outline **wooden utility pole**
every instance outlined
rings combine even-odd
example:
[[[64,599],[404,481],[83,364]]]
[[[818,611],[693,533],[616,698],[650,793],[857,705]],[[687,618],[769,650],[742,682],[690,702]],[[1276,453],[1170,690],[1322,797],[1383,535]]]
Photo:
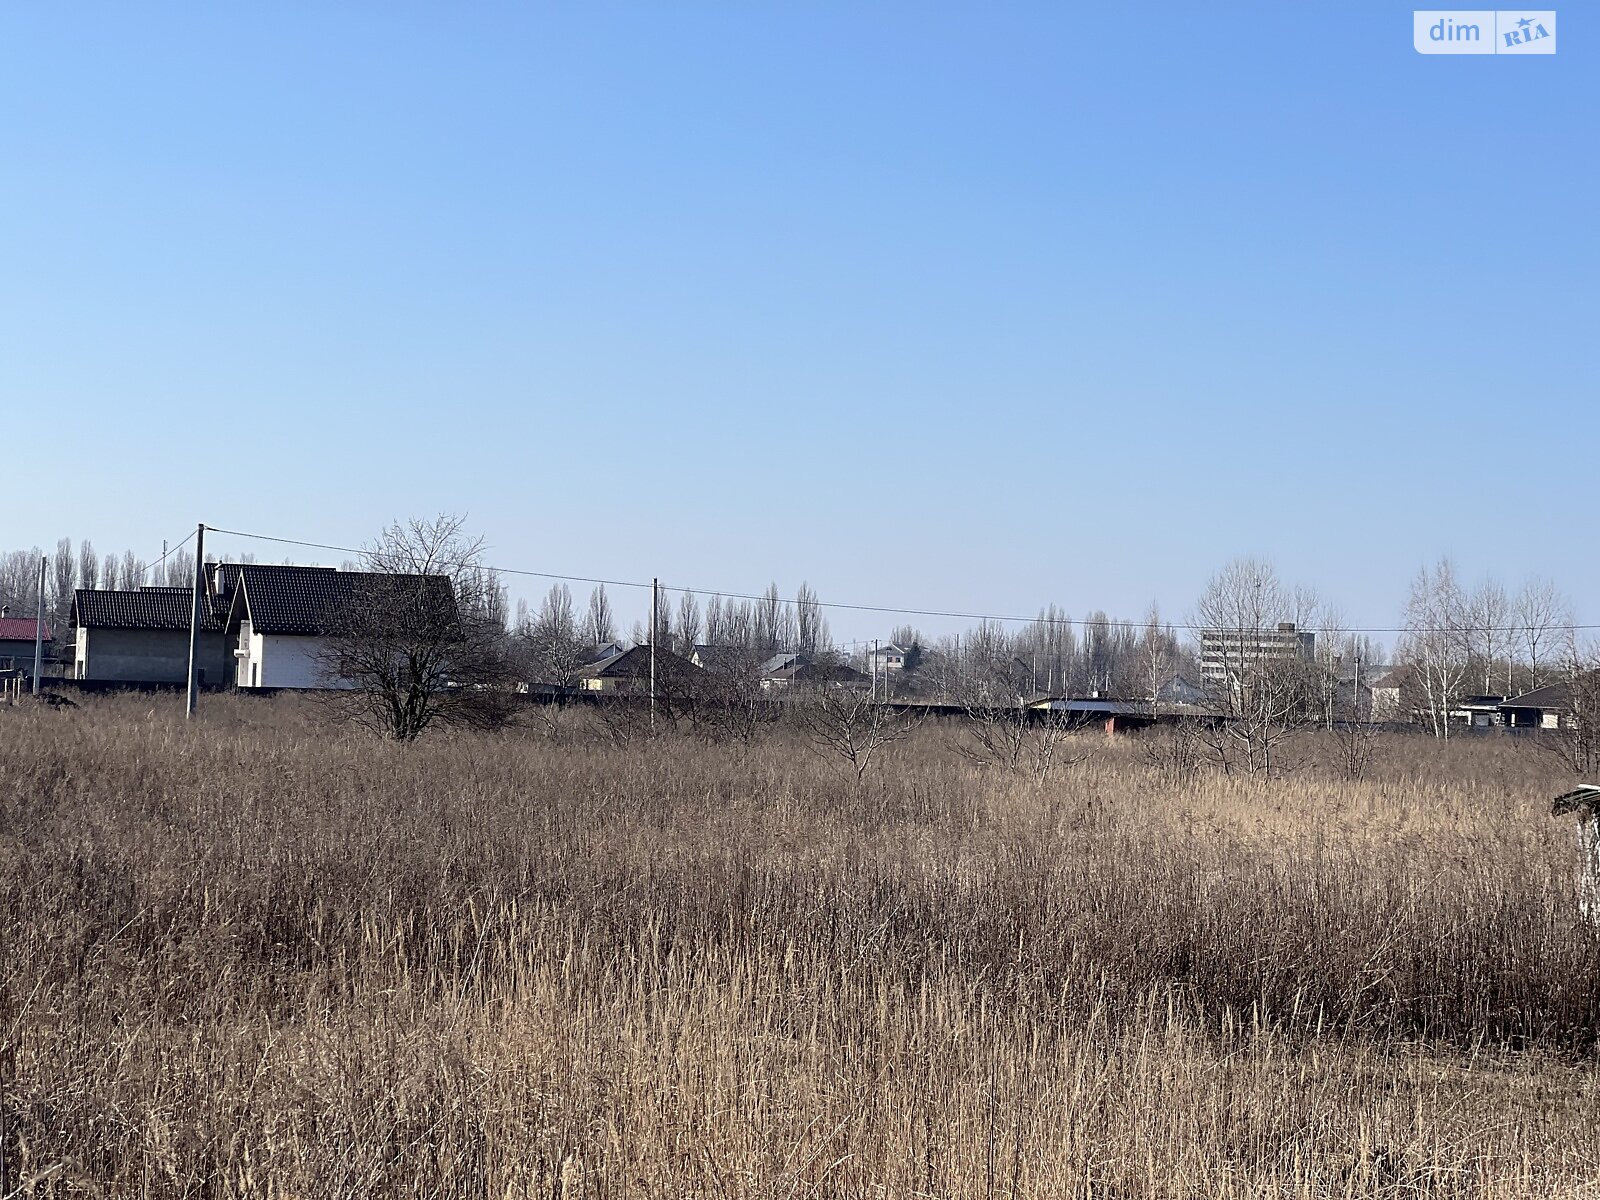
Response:
[[[196,558],[192,599],[186,705],[186,719],[192,719],[196,711],[198,687],[198,638],[201,619],[201,604],[206,592],[204,574],[205,569],[204,548],[204,523],[197,525]]]
[[[44,607],[44,595],[47,559],[41,556],[38,579],[35,649],[33,672],[32,692],[36,697],[40,694],[41,687]]]
[[[657,699],[657,668],[656,645],[658,634],[659,592],[659,578],[652,578],[652,602],[650,624],[650,722],[652,734],[656,727]]]

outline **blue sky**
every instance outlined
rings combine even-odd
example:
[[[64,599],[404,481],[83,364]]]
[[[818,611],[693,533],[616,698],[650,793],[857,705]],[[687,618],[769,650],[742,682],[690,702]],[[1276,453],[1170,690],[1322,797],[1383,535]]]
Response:
[[[1027,613],[1047,602],[1137,617],[1152,598],[1181,616],[1212,570],[1236,554],[1264,555],[1368,625],[1392,626],[1415,568],[1448,553],[1465,576],[1550,574],[1598,621],[1589,507],[1567,480],[1596,446],[1596,25],[1563,9],[1556,57],[1417,56],[1409,9],[1381,3],[1236,6],[652,5],[9,6],[0,17],[0,382],[13,433],[1,547],[91,536],[99,548],[151,550],[198,522],[347,544],[403,515],[465,510],[507,566],[745,591],[810,582],[826,600]],[[891,621],[837,613],[835,632],[871,638]],[[27,447],[27,429],[50,431],[40,460]]]

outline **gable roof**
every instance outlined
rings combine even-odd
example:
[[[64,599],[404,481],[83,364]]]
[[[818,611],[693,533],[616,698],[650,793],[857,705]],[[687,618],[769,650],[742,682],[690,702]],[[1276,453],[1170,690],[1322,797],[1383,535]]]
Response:
[[[231,630],[247,619],[254,633],[317,636],[332,632],[341,615],[368,606],[407,602],[419,596],[441,613],[455,613],[455,596],[450,580],[444,576],[432,576],[342,571],[328,567],[246,565],[241,567],[226,625]]]
[[[79,589],[75,592],[71,616],[73,627],[160,630],[188,630],[191,623],[192,591],[188,588],[148,587],[131,590],[99,590]],[[222,629],[221,614],[209,606],[202,615],[201,629],[209,631]]]
[[[617,656],[582,668],[578,673],[581,678],[613,679],[622,678],[648,678],[650,671],[650,648],[647,643],[632,648]],[[664,647],[657,647],[656,652],[657,676],[667,673],[703,675],[702,668]]]
[[[742,647],[710,644],[695,645],[690,661],[709,671],[726,673],[751,665],[751,654]]]
[[[772,675],[790,668],[808,663],[812,661],[811,657],[799,651],[783,651],[772,655],[761,664],[760,670],[763,675]]]
[[[1503,708],[1566,709],[1571,707],[1571,685],[1565,681],[1558,681],[1503,700],[1498,707]]]
[[[843,684],[852,683],[868,684],[870,676],[844,664],[834,663],[819,663],[808,660],[803,662],[797,662],[772,672],[767,676],[772,681],[815,682]]]
[[[35,642],[38,631],[38,618],[24,618],[0,617],[0,640],[13,640]],[[43,633],[43,641],[48,643],[53,641],[53,636],[47,624]]]

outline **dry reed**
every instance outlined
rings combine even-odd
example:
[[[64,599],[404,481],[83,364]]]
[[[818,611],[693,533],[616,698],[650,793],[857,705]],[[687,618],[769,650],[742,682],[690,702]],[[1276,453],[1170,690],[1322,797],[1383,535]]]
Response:
[[[673,739],[606,748],[581,735],[439,739],[404,748],[331,734],[293,701],[218,700],[189,728],[169,700],[105,699],[75,711],[0,710],[0,1018],[10,1181],[52,1196],[1068,1197],[1600,1196],[1594,1044],[1600,1010],[1600,942],[1574,915],[1571,831],[1547,817],[1551,766],[1524,746],[1395,741],[1370,780],[1352,784],[1308,765],[1288,781],[1166,777],[1119,742],[1045,786],[973,768],[935,728],[892,750],[864,788],[778,731],[755,749],[709,748]]]

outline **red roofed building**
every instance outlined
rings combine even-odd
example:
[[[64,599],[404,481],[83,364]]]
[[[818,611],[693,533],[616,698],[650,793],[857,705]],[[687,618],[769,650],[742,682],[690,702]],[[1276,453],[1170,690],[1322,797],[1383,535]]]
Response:
[[[34,617],[19,618],[0,615],[0,669],[19,668],[31,674],[34,658],[37,623]],[[53,651],[53,637],[47,624],[43,633],[44,651],[47,667],[54,667],[56,660]]]

